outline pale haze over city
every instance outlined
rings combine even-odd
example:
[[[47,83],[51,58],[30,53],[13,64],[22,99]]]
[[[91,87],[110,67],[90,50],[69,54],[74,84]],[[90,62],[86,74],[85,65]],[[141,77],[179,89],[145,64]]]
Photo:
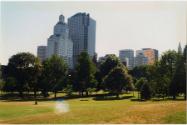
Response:
[[[10,57],[15,54],[19,52],[30,52],[36,55],[37,50],[37,46],[42,45],[46,45],[47,40],[52,33],[54,25],[57,23],[60,14],[64,14],[66,23],[68,18],[79,12],[84,12],[89,13],[92,18],[96,20],[96,51],[99,57],[103,56],[106,54],[114,54],[119,55],[119,50],[124,49],[132,49],[136,50],[144,48],[153,48],[159,50],[159,54],[169,49],[173,49],[177,50],[180,41],[183,48],[186,43],[187,25],[187,2],[98,2],[93,2],[1,2],[1,12],[0,55],[0,63],[6,65]]]

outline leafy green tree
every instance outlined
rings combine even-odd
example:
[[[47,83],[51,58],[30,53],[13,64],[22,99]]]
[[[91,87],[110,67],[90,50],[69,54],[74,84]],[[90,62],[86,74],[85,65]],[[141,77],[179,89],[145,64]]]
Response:
[[[35,104],[37,104],[37,92],[39,89],[39,83],[38,85],[40,75],[41,75],[42,66],[40,62],[39,58],[35,58],[34,64],[33,65],[29,67],[27,71],[29,72],[29,82],[30,80],[29,84],[30,90],[31,88],[34,92]]]
[[[44,78],[43,85],[48,85],[48,87],[44,89],[54,92],[54,96],[56,99],[56,95],[58,91],[62,90],[65,84],[64,82],[66,77],[67,77],[68,72],[68,68],[66,63],[64,62],[63,58],[60,57],[56,55],[53,55],[53,56],[49,58],[45,61],[44,62],[43,66],[42,77]]]
[[[161,57],[160,62],[160,67],[159,71],[160,69],[159,73],[162,75],[165,75],[169,77],[171,80],[176,69],[176,63],[178,58],[178,54],[177,52],[173,50],[168,50],[170,51],[166,51]]]
[[[110,55],[106,55],[105,58],[104,62],[100,65],[100,70],[102,74],[103,78],[104,77],[114,68],[118,66],[121,66],[122,64],[119,59],[118,57],[117,57],[113,54],[108,54]]]
[[[92,88],[96,87],[96,83],[95,76],[96,68],[94,64],[89,56],[87,52],[82,52],[79,57],[78,59],[78,63],[76,67],[77,77],[77,84],[76,82],[77,89],[82,96],[85,91],[87,96],[88,94],[88,88]]]
[[[184,98],[186,99],[186,61],[187,45],[184,50],[183,56],[181,53],[179,53],[177,62],[176,63],[176,69],[174,73],[174,75],[172,81],[170,85],[170,93],[173,97],[173,99],[175,99],[177,94],[182,93],[184,94]]]
[[[14,77],[16,80],[16,85],[17,91],[19,91],[21,98],[23,95],[23,91],[26,89],[29,82],[29,77],[30,75],[28,71],[29,68],[34,66],[35,62],[35,56],[33,54],[29,53],[28,53],[22,52],[24,53],[19,53],[15,55],[14,55],[9,59],[8,66],[9,71],[10,69],[8,76],[9,77]]]
[[[103,57],[104,59],[99,62],[99,72],[97,72],[97,79],[99,79],[100,83],[99,81],[99,85],[98,88],[103,89],[104,89],[104,85],[102,84],[104,79],[106,76],[107,75],[108,75],[111,70],[118,66],[122,66],[123,65],[120,61],[118,57],[117,57],[113,54],[109,54],[107,55],[104,57]]]
[[[136,88],[138,92],[138,98],[140,98],[140,93],[142,85],[146,82],[147,82],[146,78],[142,77],[138,80],[137,81],[135,85]]]
[[[166,51],[161,57],[158,67],[157,71],[157,75],[158,75],[156,79],[158,85],[157,86],[157,93],[161,93],[161,89],[162,91],[164,87],[165,88],[164,91],[166,91],[166,86],[168,86],[167,89],[169,89],[169,94],[172,95],[177,92],[177,88],[173,85],[172,85],[173,83],[171,82],[173,78],[174,74],[176,71],[176,67],[177,61],[179,58],[179,56],[177,52],[173,50],[168,50],[170,51]],[[160,90],[158,89],[159,87],[160,89]],[[162,93],[163,95],[163,92]]]
[[[129,76],[125,68],[123,67],[116,67],[110,71],[108,75],[104,78],[104,85],[107,90],[111,93],[116,94],[117,99],[119,96],[119,95],[125,87],[129,86],[130,83],[131,85],[132,79],[130,75]]]
[[[2,78],[2,74],[1,63],[0,65],[0,91],[2,91],[4,85],[3,82]]]
[[[134,78],[138,79],[143,78],[141,77],[147,78],[149,74],[148,71],[148,66],[150,65],[140,65],[142,66],[138,66],[134,67],[132,71],[130,71],[130,73]]]
[[[2,88],[3,91],[8,92],[12,92],[12,94],[15,90],[16,92],[16,83],[17,85],[16,80],[14,77],[9,77],[7,78],[6,79],[6,80],[3,85]]]
[[[155,85],[154,83],[154,87],[151,89],[153,90],[155,95],[157,95],[155,96],[160,98],[161,96],[164,100],[164,97],[168,96],[169,88],[170,79],[165,75],[161,76],[160,76],[155,79],[154,79],[156,83]]]
[[[147,100],[151,98],[151,89],[148,83],[147,82],[143,84],[141,88],[141,99],[143,99]]]

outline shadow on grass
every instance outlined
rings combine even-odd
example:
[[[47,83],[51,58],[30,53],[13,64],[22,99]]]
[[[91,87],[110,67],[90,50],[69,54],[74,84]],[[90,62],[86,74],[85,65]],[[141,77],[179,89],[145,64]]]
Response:
[[[80,99],[80,101],[89,101],[88,98],[91,98],[96,101],[102,101],[107,100],[105,101],[109,100],[107,101],[114,100],[121,100],[130,99],[132,101],[136,101],[143,102],[146,100],[140,100],[142,99],[135,98],[132,96],[124,96],[117,98],[113,95],[108,93],[103,93],[105,94],[94,94],[86,96],[74,95],[76,94],[69,96],[64,96],[53,98],[55,97],[43,97],[42,95],[38,95],[37,97],[37,101],[50,101],[63,100]],[[25,95],[24,94],[23,98],[19,97],[19,95],[17,94],[5,94],[0,96],[0,100],[6,102],[10,102],[15,101],[19,102],[30,101],[35,101],[33,94]],[[170,97],[166,97],[168,98],[153,98],[148,101],[172,101],[170,100],[175,101],[183,101],[186,99],[182,98],[177,98],[174,100]]]
[[[100,101],[102,101],[107,100],[105,101],[110,100],[120,100],[129,99],[133,97],[134,96],[125,96],[117,98],[116,96],[106,95],[104,96],[98,96],[93,98],[93,100]]]
[[[163,98],[165,99],[161,98],[153,98],[148,100],[144,100],[136,98],[132,98],[134,99],[131,99],[131,101],[137,101],[141,102],[150,101],[155,102],[162,101],[184,101],[186,99],[178,98],[177,98],[174,100],[171,98]]]
[[[82,96],[78,95],[64,96],[53,98],[55,97],[44,97],[40,95],[37,95],[37,101],[49,101],[64,100],[78,99],[82,99],[79,101],[88,101],[87,97],[88,98],[92,98],[102,96],[108,95],[106,94],[92,94],[94,95]],[[31,101],[35,101],[35,99],[33,95],[33,94],[28,95],[24,95],[22,98],[18,95],[20,94],[5,94],[0,96],[0,100],[6,102],[19,101],[17,102]]]

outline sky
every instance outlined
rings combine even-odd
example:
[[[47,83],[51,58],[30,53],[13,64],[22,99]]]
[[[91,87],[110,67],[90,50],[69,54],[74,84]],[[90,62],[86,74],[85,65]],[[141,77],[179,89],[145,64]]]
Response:
[[[89,1],[69,2],[36,2],[32,1],[28,2],[1,2],[0,39],[0,63],[5,65],[8,63],[8,59],[13,55],[19,52],[30,52],[36,55],[37,51],[37,46],[47,44],[47,40],[53,32],[53,26],[57,23],[59,15],[63,14],[66,19],[79,12],[84,12],[89,13],[92,18],[96,20],[96,51],[99,57],[103,56],[106,54],[115,54],[118,56],[120,49],[131,49],[138,50],[144,48],[151,48],[158,49],[160,54],[170,49],[174,49],[177,50],[179,42],[181,42],[182,47],[186,44],[187,32],[187,2],[130,2],[126,1],[120,2],[105,2],[107,1],[100,2],[96,1],[88,2]]]

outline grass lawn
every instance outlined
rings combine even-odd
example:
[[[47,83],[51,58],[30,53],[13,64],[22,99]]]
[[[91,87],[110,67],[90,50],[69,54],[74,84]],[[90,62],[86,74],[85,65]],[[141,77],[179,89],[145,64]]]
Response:
[[[164,101],[145,101],[147,102],[132,101],[128,98],[121,100],[105,100],[101,99],[95,100],[94,97],[89,97],[87,98],[78,98],[65,100],[60,102],[60,104],[65,103],[69,105],[69,110],[70,111],[57,113],[55,107],[59,107],[57,101],[39,101],[38,105],[34,105],[34,101],[6,101],[0,100],[0,123],[52,123],[110,123],[174,123],[172,124],[179,123],[186,123],[186,101],[168,101],[170,100]],[[126,97],[129,97],[133,94],[127,94]],[[63,111],[63,107],[62,110]]]

